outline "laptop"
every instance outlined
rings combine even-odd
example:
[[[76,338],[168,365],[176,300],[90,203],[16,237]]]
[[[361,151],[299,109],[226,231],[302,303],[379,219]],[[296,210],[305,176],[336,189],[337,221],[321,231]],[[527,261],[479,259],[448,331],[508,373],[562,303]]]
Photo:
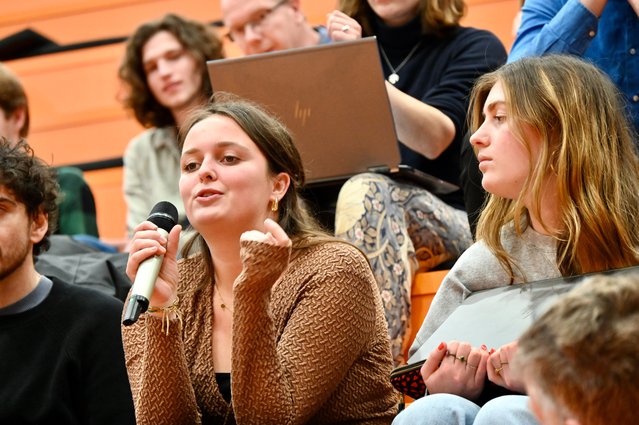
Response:
[[[445,194],[459,190],[458,186],[400,163],[400,152],[375,37],[368,37],[363,39],[211,61],[206,62],[213,92],[228,92],[258,103],[277,116],[289,129],[303,160],[309,187],[343,181],[354,175],[366,172],[376,172],[417,183],[435,194]]]
[[[467,297],[462,303],[409,358],[408,364],[413,364],[423,360],[442,342],[455,340],[468,342],[477,347],[483,344],[496,349],[505,344],[517,340],[526,329],[546,311],[559,296],[569,291],[581,282],[584,278],[596,275],[625,274],[632,273],[639,274],[639,266],[632,266],[624,268],[608,270],[603,272],[590,273],[567,277],[560,277],[519,284],[510,285],[476,292]]]

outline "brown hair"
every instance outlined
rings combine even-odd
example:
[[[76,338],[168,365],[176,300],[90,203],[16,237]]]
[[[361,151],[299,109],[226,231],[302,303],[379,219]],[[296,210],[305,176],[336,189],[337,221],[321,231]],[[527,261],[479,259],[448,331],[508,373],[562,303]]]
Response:
[[[635,405],[639,399],[639,321],[639,275],[635,273],[590,277],[579,286],[563,297],[535,322],[521,337],[514,363],[517,368],[524,372],[524,376],[541,391],[542,403],[550,406],[562,414],[576,419],[583,425],[595,425],[633,423],[636,419]]]
[[[421,19],[422,32],[442,35],[449,29],[457,27],[466,10],[464,0],[420,0],[419,7],[419,12]],[[362,36],[369,36],[373,35],[370,19],[374,13],[367,0],[339,0],[339,9],[356,20],[362,25]]]
[[[19,136],[24,138],[27,137],[29,129],[29,111],[27,97],[23,87],[18,79],[7,67],[0,63],[0,106],[6,118],[9,118],[14,112],[20,108],[24,108],[25,112],[25,121],[23,127],[20,129]]]
[[[476,132],[483,120],[483,106],[492,87],[499,81],[504,91],[509,126],[515,138],[531,152],[530,146],[524,135],[524,127],[531,128],[541,139],[539,160],[531,165],[528,176],[518,199],[512,200],[490,195],[479,219],[477,238],[483,240],[514,280],[513,266],[518,268],[501,243],[500,233],[504,224],[513,223],[518,234],[522,233],[530,222],[524,199],[529,196],[533,201],[532,209],[536,217],[541,217],[541,198],[544,178],[552,172],[557,182],[557,204],[560,229],[552,235],[557,241],[557,266],[564,276],[624,267],[637,264],[639,260],[639,193],[636,186],[639,179],[639,163],[628,118],[624,113],[621,95],[612,81],[593,65],[574,57],[557,55],[521,59],[479,78],[472,92],[470,105],[471,127]]]
[[[278,223],[291,239],[294,251],[313,246],[329,241],[341,241],[331,236],[323,230],[308,210],[300,192],[305,183],[305,173],[300,155],[287,128],[259,105],[227,93],[216,93],[208,104],[191,112],[179,133],[179,146],[181,151],[185,139],[192,127],[199,122],[214,115],[226,116],[236,122],[255,144],[265,157],[270,171],[274,175],[284,172],[290,176],[291,183],[287,191],[279,202]],[[201,235],[197,234],[185,244],[182,251],[183,256],[187,256],[196,245],[204,256],[207,272],[204,276],[212,276],[214,268],[210,254]]]
[[[128,40],[124,59],[117,73],[127,89],[122,101],[125,107],[131,109],[139,123],[145,127],[160,127],[176,125],[174,118],[169,109],[160,104],[153,95],[148,85],[142,57],[143,48],[150,38],[159,32],[166,31],[172,34],[195,59],[201,72],[202,90],[205,97],[210,96],[212,91],[208,77],[205,61],[223,58],[222,43],[212,30],[198,22],[186,19],[174,14],[168,14],[161,19],[146,23],[140,26]]]

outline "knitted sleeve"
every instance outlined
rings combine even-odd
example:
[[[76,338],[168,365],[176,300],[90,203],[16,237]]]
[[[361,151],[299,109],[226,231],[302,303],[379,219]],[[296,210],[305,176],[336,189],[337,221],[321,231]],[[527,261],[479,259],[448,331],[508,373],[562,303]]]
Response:
[[[375,332],[376,311],[374,279],[364,257],[347,244],[331,243],[297,257],[288,268],[289,250],[252,242],[243,242],[241,247],[244,269],[234,286],[234,315],[232,368],[233,372],[232,395],[235,416],[238,423],[283,424],[303,424],[315,415],[340,383],[353,363],[372,340]],[[294,306],[288,314],[281,336],[278,340],[272,313],[269,309],[272,286],[282,283],[299,285]],[[297,276],[303,277],[299,281],[295,282]]]
[[[162,320],[158,317],[143,315],[134,325],[122,328],[123,339],[127,369],[135,406],[136,420],[138,425],[151,424],[155,425],[168,424],[200,424],[201,420],[185,357],[180,323],[177,319],[170,321],[168,335],[162,328]]]

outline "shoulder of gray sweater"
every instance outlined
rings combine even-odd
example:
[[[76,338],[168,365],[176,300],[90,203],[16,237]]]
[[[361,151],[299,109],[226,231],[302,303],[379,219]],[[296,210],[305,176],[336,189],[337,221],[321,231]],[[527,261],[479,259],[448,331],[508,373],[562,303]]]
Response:
[[[468,248],[457,261],[445,279],[444,283],[449,280],[452,282],[446,284],[460,285],[467,291],[471,293],[479,290],[488,289],[508,284],[508,277],[494,254],[491,252],[483,241],[478,241]]]

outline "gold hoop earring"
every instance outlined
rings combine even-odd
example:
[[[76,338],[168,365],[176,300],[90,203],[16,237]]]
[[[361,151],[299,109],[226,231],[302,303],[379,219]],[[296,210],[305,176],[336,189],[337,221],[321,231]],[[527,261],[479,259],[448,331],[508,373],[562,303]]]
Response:
[[[271,211],[273,212],[277,212],[278,210],[278,199],[276,196],[272,202],[271,207]]]

